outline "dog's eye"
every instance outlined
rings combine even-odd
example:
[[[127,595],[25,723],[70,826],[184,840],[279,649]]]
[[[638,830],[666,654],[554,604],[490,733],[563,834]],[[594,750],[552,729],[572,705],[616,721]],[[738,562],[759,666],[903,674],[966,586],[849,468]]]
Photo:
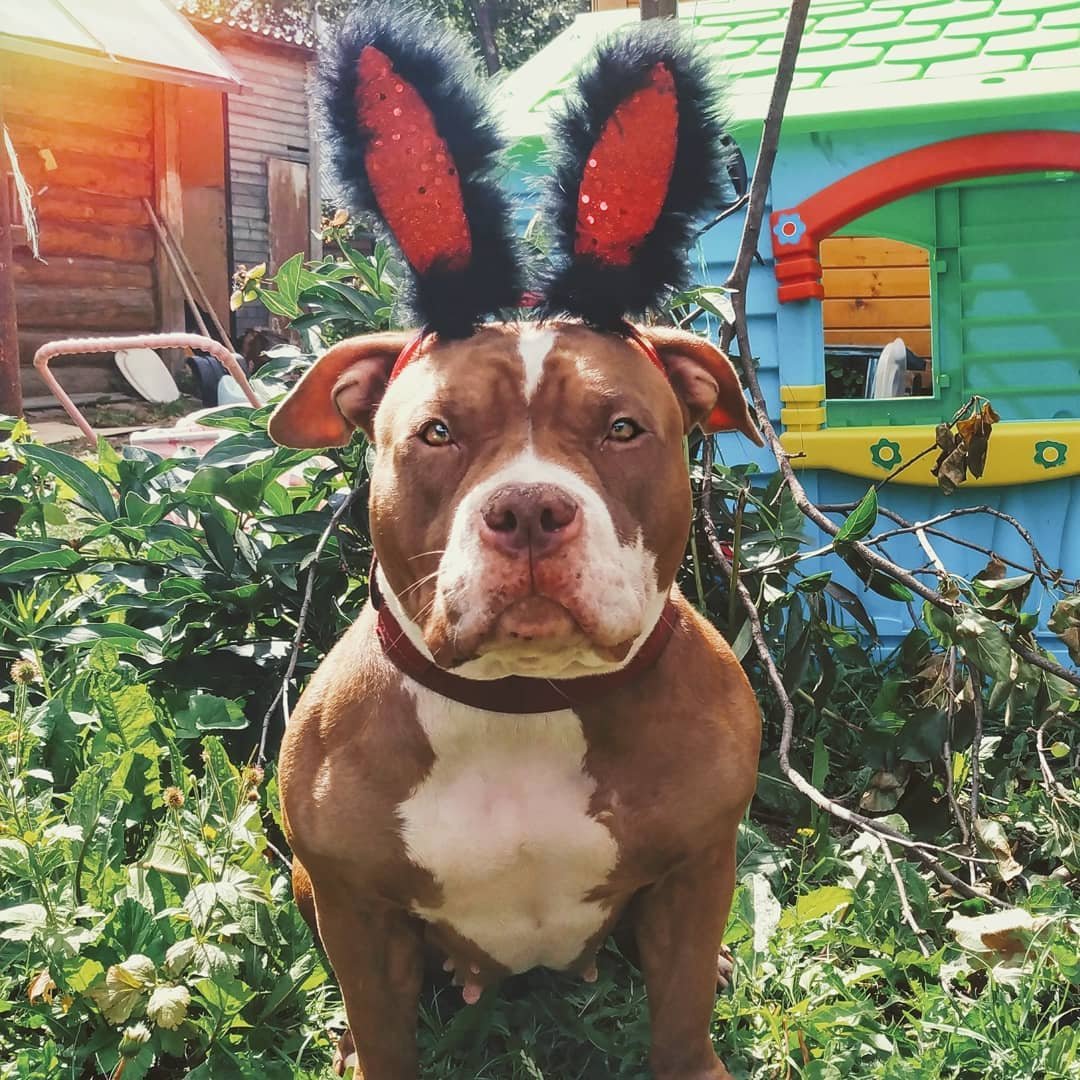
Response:
[[[630,442],[643,433],[643,428],[629,417],[620,417],[613,422],[610,428],[608,437],[617,442]]]
[[[418,433],[421,440],[430,446],[440,447],[449,445],[453,442],[448,426],[440,420],[431,420]]]

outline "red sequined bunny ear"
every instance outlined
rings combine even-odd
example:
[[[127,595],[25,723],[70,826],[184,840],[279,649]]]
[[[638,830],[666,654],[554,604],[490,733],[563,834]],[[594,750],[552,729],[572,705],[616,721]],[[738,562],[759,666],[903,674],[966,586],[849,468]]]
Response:
[[[362,4],[343,24],[320,67],[319,96],[328,127],[332,162],[354,210],[370,212],[397,248],[412,277],[406,300],[420,324],[446,337],[467,336],[484,317],[517,304],[521,291],[519,264],[511,238],[509,202],[491,174],[502,145],[490,119],[484,91],[475,74],[471,58],[456,36],[435,20],[388,2]]]
[[[716,85],[708,64],[674,24],[659,21],[638,27],[600,46],[556,118],[551,139],[553,170],[546,198],[546,214],[552,239],[550,268],[541,287],[545,315],[571,314],[601,328],[618,328],[627,316],[640,316],[688,281],[687,253],[694,240],[696,218],[722,201],[727,159]]]

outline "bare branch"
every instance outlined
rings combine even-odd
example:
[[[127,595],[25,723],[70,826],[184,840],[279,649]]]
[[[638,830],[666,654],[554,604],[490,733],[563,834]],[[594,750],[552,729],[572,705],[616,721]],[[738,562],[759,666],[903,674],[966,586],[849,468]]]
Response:
[[[318,569],[318,563],[327,542],[360,493],[360,487],[353,487],[334,512],[315,548],[309,568],[304,596],[298,616],[290,658],[279,689],[264,716],[256,760],[260,764],[266,763],[266,748],[270,724],[279,703],[282,707],[286,725],[289,718],[288,696],[289,686],[296,669],[308,616]]]
[[[903,917],[915,935],[918,946],[924,958],[929,958],[930,953],[923,939],[926,933],[919,925],[914,915],[903,879],[896,859],[887,843],[883,843],[882,848],[886,859],[889,864],[897,889]]]
[[[971,792],[969,849],[973,857],[977,850],[977,839],[978,831],[981,763],[980,758],[984,717],[982,690],[982,676],[972,664],[968,663],[967,668],[971,688],[974,714],[974,728],[971,749]],[[969,870],[974,884],[974,867],[970,866]]]

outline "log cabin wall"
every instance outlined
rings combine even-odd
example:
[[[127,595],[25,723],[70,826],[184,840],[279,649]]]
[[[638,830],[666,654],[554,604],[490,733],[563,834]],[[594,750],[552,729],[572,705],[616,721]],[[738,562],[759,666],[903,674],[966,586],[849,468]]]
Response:
[[[46,341],[74,335],[153,331],[159,326],[154,237],[141,200],[155,197],[154,142],[154,85],[149,81],[8,53],[0,67],[0,95],[4,100],[6,121],[25,176],[35,196],[42,262],[35,261],[25,248],[15,252],[15,286],[24,397],[47,393],[30,365],[36,349]],[[63,361],[65,386],[72,392],[101,391],[113,385],[112,357],[99,356]]]

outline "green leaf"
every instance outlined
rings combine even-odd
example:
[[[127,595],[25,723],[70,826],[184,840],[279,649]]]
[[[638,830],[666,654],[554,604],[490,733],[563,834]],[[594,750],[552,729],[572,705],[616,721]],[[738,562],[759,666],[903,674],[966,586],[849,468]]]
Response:
[[[204,999],[211,1010],[225,1020],[235,1016],[253,999],[255,993],[237,979],[219,974],[216,978],[199,980],[195,985],[195,989]]]
[[[296,299],[299,289],[303,259],[302,254],[297,253],[282,264],[273,279],[273,283],[283,304],[293,309],[297,309]]]
[[[955,630],[956,640],[964,650],[969,660],[981,671],[998,681],[1006,681],[1010,679],[1013,655],[1007,638],[998,625],[991,619],[972,609],[966,609],[956,623]]]
[[[177,730],[184,737],[192,737],[201,732],[216,730],[239,730],[246,727],[247,721],[241,706],[235,701],[207,693],[191,694],[187,708],[176,713],[175,719],[183,731]]]
[[[258,288],[254,290],[257,298],[270,313],[286,318],[291,319],[300,314],[300,310],[294,303],[290,303],[276,292],[262,288]]]
[[[878,503],[876,489],[872,487],[841,525],[833,540],[834,546],[838,547],[861,540],[871,532],[878,516]]]
[[[909,602],[914,599],[913,594],[903,585],[885,573],[875,568],[858,552],[847,543],[836,548],[838,554],[860,579],[873,591],[889,599],[900,602]]]
[[[9,940],[25,941],[30,939],[36,931],[45,927],[48,917],[45,906],[35,903],[25,903],[0,910],[0,924],[9,925],[11,929],[0,932],[0,936]]]
[[[233,540],[233,533],[215,513],[206,513],[200,516],[200,522],[209,548],[215,560],[227,574],[231,574],[235,566],[236,558],[236,550]]]
[[[110,522],[116,520],[118,515],[115,501],[105,481],[85,464],[73,457],[45,446],[30,443],[22,446],[22,452],[28,460],[63,481],[75,494],[76,500],[85,509],[95,513]]]
[[[850,905],[854,895],[850,889],[838,886],[823,886],[800,897],[793,908],[786,909],[779,925],[786,927],[844,913]]]
[[[6,577],[30,572],[71,570],[75,566],[86,561],[80,554],[70,547],[64,547],[54,551],[40,553],[7,563],[3,568],[2,575]]]

